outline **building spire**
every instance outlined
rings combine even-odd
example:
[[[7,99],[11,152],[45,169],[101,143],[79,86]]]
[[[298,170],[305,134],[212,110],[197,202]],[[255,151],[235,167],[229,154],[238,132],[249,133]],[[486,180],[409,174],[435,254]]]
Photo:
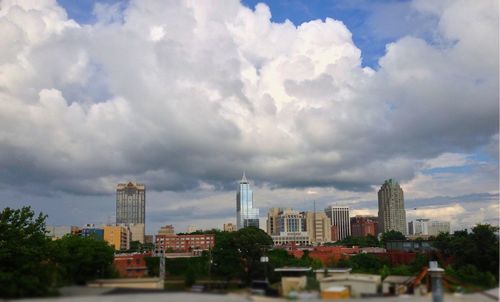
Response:
[[[246,171],[244,170],[242,178],[240,182],[241,183],[248,183],[246,176]]]

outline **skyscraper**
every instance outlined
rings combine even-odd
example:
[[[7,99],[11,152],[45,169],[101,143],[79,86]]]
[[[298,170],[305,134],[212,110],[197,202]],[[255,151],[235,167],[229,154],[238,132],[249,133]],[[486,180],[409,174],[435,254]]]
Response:
[[[347,206],[343,206],[331,205],[325,209],[326,216],[330,219],[331,223],[331,227],[335,230],[332,234],[331,239],[333,241],[338,241],[350,236],[351,232],[350,226],[349,207]]]
[[[129,182],[126,184],[118,184],[116,192],[116,224],[145,224],[145,185]]]
[[[243,172],[243,176],[239,184],[236,198],[237,224],[237,230],[245,227],[252,226],[259,228],[259,209],[253,207],[253,194],[245,175]]]
[[[386,180],[378,192],[378,208],[379,232],[386,232],[391,230],[398,231],[406,235],[406,214],[404,206],[404,196],[403,191],[398,182],[392,179]]]

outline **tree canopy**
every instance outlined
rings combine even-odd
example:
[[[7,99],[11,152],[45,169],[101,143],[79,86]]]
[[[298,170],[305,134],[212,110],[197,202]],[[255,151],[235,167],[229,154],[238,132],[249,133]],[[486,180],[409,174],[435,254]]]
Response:
[[[443,233],[439,234],[435,239],[433,245],[441,252],[443,256],[451,261],[449,270],[452,274],[454,273],[465,282],[470,282],[477,285],[488,287],[492,286],[491,277],[498,281],[499,277],[499,243],[498,232],[499,228],[489,225],[479,224],[472,229],[472,232],[462,231],[458,231],[453,234]],[[479,272],[484,273],[489,273],[492,277],[478,275]],[[475,273],[475,276],[470,275]]]
[[[50,242],[45,233],[45,217],[41,212],[37,217],[30,207],[24,207],[20,209],[12,209],[7,207],[0,214],[0,296],[7,298],[11,298],[31,296],[43,296],[49,294],[53,286],[52,277],[52,269],[48,261],[50,255],[48,243]]]

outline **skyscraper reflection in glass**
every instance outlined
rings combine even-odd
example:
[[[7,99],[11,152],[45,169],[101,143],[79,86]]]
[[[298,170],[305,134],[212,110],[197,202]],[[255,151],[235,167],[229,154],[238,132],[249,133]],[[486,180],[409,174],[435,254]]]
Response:
[[[245,175],[243,172],[243,176],[240,182],[236,197],[237,219],[237,230],[245,227],[251,226],[259,228],[259,209],[253,207],[253,194]]]

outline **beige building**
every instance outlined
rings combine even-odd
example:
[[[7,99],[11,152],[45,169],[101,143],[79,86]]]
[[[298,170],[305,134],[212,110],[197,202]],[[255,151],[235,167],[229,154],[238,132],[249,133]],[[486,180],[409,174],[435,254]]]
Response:
[[[331,225],[330,220],[325,213],[321,212],[302,212],[306,219],[306,229],[311,243],[315,245],[331,241]]]
[[[270,235],[279,235],[279,231],[278,218],[280,214],[284,209],[280,208],[271,208],[268,210],[266,226],[267,234]]]
[[[278,245],[288,244],[294,242],[301,245],[318,244],[331,241],[330,221],[326,214],[321,212],[302,212],[296,211],[290,208],[270,208],[267,217],[267,232],[272,238],[275,244]]]
[[[160,229],[157,234],[160,235],[175,235],[175,230],[173,225],[164,225],[166,226],[161,226]]]
[[[407,234],[406,227],[406,214],[404,204],[404,193],[398,182],[392,179],[386,180],[378,192],[378,217],[379,221],[378,223],[379,233],[381,233],[393,230],[398,231],[405,235]]]
[[[131,234],[131,238],[130,241],[139,241],[140,243],[144,243],[145,231],[145,224],[126,224],[130,230]]]
[[[348,288],[350,293],[351,297],[359,298],[363,295],[374,295],[379,293],[381,285],[381,276],[377,275],[365,274],[342,274],[338,275],[334,275],[330,277],[324,278],[320,281],[320,289],[322,292],[332,287],[344,287]]]
[[[228,232],[232,232],[236,231],[236,225],[232,223],[227,223],[223,225],[223,231]]]

